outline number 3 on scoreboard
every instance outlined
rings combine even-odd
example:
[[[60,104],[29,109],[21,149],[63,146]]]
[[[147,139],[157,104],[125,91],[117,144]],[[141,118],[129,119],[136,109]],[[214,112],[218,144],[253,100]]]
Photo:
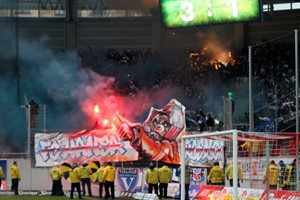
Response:
[[[182,4],[181,2],[180,9],[181,9],[185,11],[185,13],[183,14],[181,14],[181,20],[187,22],[192,21],[194,18],[195,17],[193,9],[194,9],[193,4],[190,2],[183,2]]]

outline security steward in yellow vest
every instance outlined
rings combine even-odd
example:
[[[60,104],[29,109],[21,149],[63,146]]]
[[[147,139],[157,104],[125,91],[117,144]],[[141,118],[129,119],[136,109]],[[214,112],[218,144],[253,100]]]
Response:
[[[107,199],[111,196],[112,199],[116,198],[115,197],[115,189],[114,184],[116,172],[115,168],[113,167],[111,162],[108,162],[106,167],[105,168],[103,173],[103,177],[105,181],[105,199]],[[109,191],[110,188],[110,193]]]
[[[228,181],[229,179],[230,187],[233,187],[233,164],[231,163],[227,168],[225,172],[225,174]],[[238,187],[240,187],[240,181],[243,182],[243,176],[242,171],[240,166],[238,166]]]
[[[61,180],[63,174],[60,168],[59,167],[58,163],[55,163],[55,165],[50,171],[50,176],[52,180],[52,194],[50,195],[55,196],[62,196],[63,194]]]
[[[2,181],[4,177],[2,167],[0,165],[0,189],[1,187]]]
[[[83,163],[81,167],[80,165],[80,169],[79,167],[81,174],[81,179],[83,195],[84,197],[86,193],[85,188],[86,185],[87,187],[89,196],[92,197],[91,186],[91,181],[90,176],[92,175],[92,171],[91,169],[88,165],[88,163]]]
[[[272,189],[277,190],[278,182],[278,177],[280,170],[275,163],[276,162],[272,160],[269,165],[268,167],[269,173],[268,175],[269,179],[269,188]],[[264,184],[267,180],[267,168],[266,168],[263,174],[263,182]]]
[[[72,169],[69,170],[69,178],[71,183],[71,187],[70,198],[73,199],[73,194],[76,187],[76,191],[77,189],[79,199],[82,199],[80,185],[81,178],[81,174],[80,169],[79,169],[77,164],[75,162],[72,166]]]
[[[145,180],[148,185],[148,193],[151,193],[152,194],[153,190],[153,188],[155,193],[158,197],[158,184],[159,178],[158,173],[159,173],[157,168],[155,167],[153,163],[150,163],[149,167],[146,172],[146,175]]]
[[[223,169],[219,166],[219,162],[214,162],[214,166],[213,167],[210,171],[208,176],[208,180],[209,184],[214,185],[224,185],[225,181],[225,174]]]
[[[97,179],[96,179],[99,183],[99,197],[102,198],[103,194],[104,182],[105,184],[104,176],[104,172],[105,168],[103,164],[101,163],[100,162],[100,167],[97,171],[96,173]]]
[[[12,191],[14,191],[15,195],[18,195],[18,188],[19,182],[21,179],[21,178],[18,166],[17,167],[17,163],[18,162],[14,161],[12,167],[11,165],[10,174],[12,183],[11,190]]]
[[[172,179],[172,172],[170,168],[166,165],[164,165],[160,168],[159,169],[159,195],[160,199],[162,197],[167,198],[168,188],[168,183],[170,183]]]
[[[297,184],[296,181],[296,161],[295,159],[292,163],[286,166],[283,179],[283,183],[285,187],[283,187],[287,190],[296,191]]]

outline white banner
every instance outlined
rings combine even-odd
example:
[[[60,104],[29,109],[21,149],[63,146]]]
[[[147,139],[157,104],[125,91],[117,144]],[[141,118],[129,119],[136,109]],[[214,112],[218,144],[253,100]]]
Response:
[[[105,162],[109,161],[113,162],[128,161],[133,161],[138,160],[138,152],[130,145],[128,141],[122,141],[116,133],[115,129],[97,130],[86,130],[71,134],[52,133],[50,134],[35,134],[35,150],[36,166],[53,166],[55,162],[61,163],[65,162],[70,163],[81,163],[91,161],[98,161]]]
[[[213,162],[218,161],[222,166],[222,164],[224,160],[224,141],[201,138],[194,138],[192,139],[186,139],[186,152],[185,150],[186,159],[188,159],[190,163],[190,165],[195,166],[205,167],[206,166],[212,166]]]

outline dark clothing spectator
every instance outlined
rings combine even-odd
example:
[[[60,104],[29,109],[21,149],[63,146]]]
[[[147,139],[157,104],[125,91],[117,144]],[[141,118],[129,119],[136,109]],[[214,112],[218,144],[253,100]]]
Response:
[[[30,127],[32,128],[36,128],[36,124],[37,126],[36,122],[37,116],[39,112],[39,105],[33,100],[31,100],[29,104],[30,105],[29,109],[30,107]]]
[[[282,161],[284,160],[280,160],[278,164],[279,164],[280,170],[278,177],[279,179],[279,187],[282,188],[284,187],[283,182],[283,178],[286,166],[284,162]]]
[[[235,110],[235,100],[231,99],[230,102],[231,100],[231,104],[232,114],[233,114]]]
[[[214,127],[215,123],[214,124],[214,120],[210,113],[208,113],[204,114],[200,108],[199,112],[200,114],[205,120],[206,131],[212,131]]]
[[[198,131],[203,132],[205,130],[206,126],[206,121],[204,117],[202,115],[198,114],[197,117],[197,122],[199,126],[200,130]]]
[[[207,113],[205,117],[208,130],[208,131],[212,131],[214,127],[214,123],[215,125],[214,120],[210,114],[211,113]]]

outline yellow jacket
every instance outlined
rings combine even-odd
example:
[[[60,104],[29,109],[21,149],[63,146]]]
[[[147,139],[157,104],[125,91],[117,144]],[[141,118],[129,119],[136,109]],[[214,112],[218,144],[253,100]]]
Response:
[[[104,166],[99,166],[101,167],[97,170],[96,175],[97,173],[97,180],[102,183],[106,180],[104,180],[104,175],[103,177],[105,168]]]
[[[92,175],[92,171],[90,167],[88,166],[80,166],[81,176],[81,178],[90,178],[90,175]]]
[[[225,172],[225,174],[228,180],[233,179],[233,164],[230,164],[227,168]],[[242,171],[239,165],[238,167],[238,178],[239,180],[243,180],[243,176]]]
[[[170,168],[167,166],[165,165],[159,169],[159,182],[162,183],[167,183],[171,182],[172,178],[172,172]]]
[[[70,182],[72,183],[76,183],[80,182],[81,178],[81,176],[80,169],[77,167],[73,169],[70,169],[69,174]]]
[[[247,141],[241,145],[240,146],[246,150],[250,152],[250,149],[253,153],[258,152],[259,146],[259,142],[251,142]]]
[[[4,178],[2,167],[0,165],[0,179]]]
[[[10,173],[11,179],[20,179],[21,178],[18,166],[16,165],[12,165],[11,170],[10,168]]]
[[[50,170],[50,176],[52,180],[60,180],[63,174],[62,173],[62,172],[59,167],[55,166]]]
[[[105,167],[103,174],[103,179],[106,181],[114,182],[115,180],[115,176],[116,172],[114,167],[109,165]]]
[[[269,185],[277,185],[278,183],[278,175],[280,170],[279,169],[276,164],[270,164],[269,167]],[[263,181],[264,183],[267,179],[267,170],[266,168],[263,174]]]
[[[285,169],[284,175],[283,178],[283,184],[288,186],[288,185],[290,186],[298,184],[296,182],[296,174],[292,172],[294,171],[295,171],[295,170],[294,166],[290,165],[287,165]]]
[[[208,180],[212,182],[210,183],[224,183],[225,179],[225,174],[223,169],[219,166],[214,166],[210,171],[208,176]]]
[[[245,150],[250,150],[250,142],[247,141],[245,142],[241,145],[240,144],[241,147],[247,149]]]
[[[148,184],[158,184],[159,180],[159,172],[158,168],[154,168],[152,171],[149,167],[146,172],[146,177],[145,177],[147,185]]]

